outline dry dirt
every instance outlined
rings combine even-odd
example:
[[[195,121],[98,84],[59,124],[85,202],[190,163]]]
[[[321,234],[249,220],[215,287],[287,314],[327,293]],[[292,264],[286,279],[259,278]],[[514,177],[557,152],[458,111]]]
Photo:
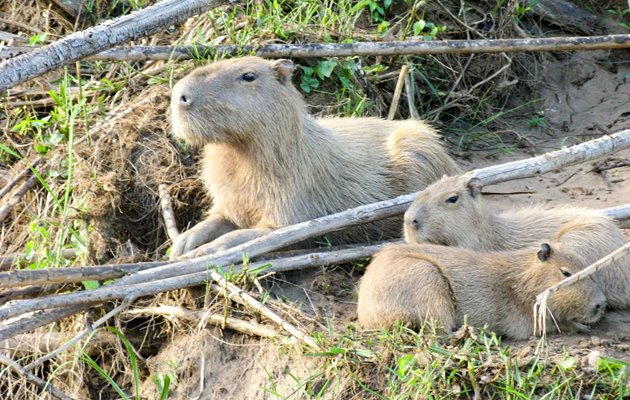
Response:
[[[568,145],[606,133],[630,128],[630,113],[626,105],[630,102],[630,65],[618,63],[599,52],[560,56],[545,66],[548,70],[543,89],[545,128],[532,128],[516,123],[513,129],[528,137],[535,146],[509,153],[471,152],[466,160],[458,160],[467,169],[515,160]],[[200,399],[258,399],[275,398],[273,392],[289,397],[294,393],[296,380],[309,376],[317,362],[317,358],[300,356],[298,351],[278,351],[278,346],[265,341],[232,334],[206,331],[200,338],[181,337],[175,340],[149,361],[149,365],[163,365],[169,359],[178,358],[189,375],[181,379],[175,398],[187,398],[198,395]],[[537,177],[508,182],[484,188],[498,208],[538,203],[553,207],[563,204],[575,204],[595,208],[605,208],[630,202],[630,165],[620,166],[597,172],[594,167],[621,165],[630,161],[630,151],[624,151],[603,159],[565,168]],[[356,286],[360,274],[338,268],[333,270],[287,274],[281,277],[285,282],[270,286],[272,294],[302,304],[302,312],[322,322],[327,321],[338,328],[355,323]],[[568,352],[580,368],[589,368],[599,355],[630,361],[630,311],[617,311],[606,314],[605,319],[588,333],[573,335],[554,334],[549,337],[548,354],[552,362]],[[538,340],[505,341],[522,360],[533,356]],[[341,394],[332,389],[327,399]],[[203,377],[203,389],[198,385]]]

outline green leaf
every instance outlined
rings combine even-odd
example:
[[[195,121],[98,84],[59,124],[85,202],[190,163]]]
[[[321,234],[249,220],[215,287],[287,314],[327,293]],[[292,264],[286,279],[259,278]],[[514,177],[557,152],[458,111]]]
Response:
[[[413,31],[415,36],[418,36],[424,29],[426,25],[426,22],[423,20],[419,20],[421,21],[418,21],[413,24]]]
[[[320,62],[319,62],[317,66],[315,67],[315,71],[318,77],[322,80],[326,78],[329,78],[337,65],[337,62],[333,60],[324,60]]]
[[[86,290],[93,290],[99,287],[100,287],[100,285],[98,281],[93,280],[90,280],[86,281],[82,281],[82,284]]]

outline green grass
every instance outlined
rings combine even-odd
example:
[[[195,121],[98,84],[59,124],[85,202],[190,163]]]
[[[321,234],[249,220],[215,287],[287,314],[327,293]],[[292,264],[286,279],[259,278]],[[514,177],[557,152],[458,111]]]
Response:
[[[303,376],[290,375],[295,384],[291,396],[277,391],[277,384],[270,375],[266,391],[279,399],[359,398],[372,399],[441,399],[464,398],[503,399],[579,399],[581,395],[590,394],[599,399],[622,399],[629,395],[628,376],[629,363],[621,360],[602,358],[596,371],[577,368],[572,357],[565,353],[560,362],[547,359],[543,346],[539,354],[522,359],[517,356],[519,347],[512,349],[492,333],[475,331],[469,328],[456,340],[437,334],[428,324],[422,332],[414,332],[402,326],[371,332],[360,332],[350,325],[342,332],[331,331],[317,335],[316,339],[325,351],[306,355],[317,359],[319,366]]]

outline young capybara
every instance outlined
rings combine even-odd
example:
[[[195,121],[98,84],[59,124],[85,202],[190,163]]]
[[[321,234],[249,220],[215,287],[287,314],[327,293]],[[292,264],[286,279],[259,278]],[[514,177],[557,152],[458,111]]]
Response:
[[[374,118],[313,118],[307,113],[304,101],[291,82],[293,64],[287,60],[267,61],[256,56],[217,62],[194,70],[174,86],[171,101],[173,132],[190,144],[205,146],[201,174],[214,204],[205,220],[176,238],[171,250],[171,257],[175,257],[214,240],[206,252],[236,245],[278,228],[422,189],[443,175],[457,173],[459,169],[440,144],[439,136],[431,126],[420,120],[390,121]],[[356,228],[335,238],[340,241],[361,240],[400,235],[400,219],[390,219],[361,228]]]
[[[579,262],[572,253],[564,251],[561,244],[543,244],[538,247],[503,252],[481,253],[461,248],[433,245],[404,244],[389,246],[378,253],[369,265],[360,282],[358,300],[358,320],[363,327],[372,329],[390,326],[396,322],[402,322],[417,327],[427,320],[434,320],[446,331],[452,331],[465,322],[470,325],[480,327],[485,326],[498,334],[517,339],[524,339],[534,334],[534,322],[533,309],[537,295],[580,269],[575,264]],[[547,332],[551,332],[558,327],[562,331],[583,330],[600,319],[606,306],[606,297],[590,277],[552,293],[548,300]]]
[[[580,267],[584,268],[627,243],[628,239],[612,220],[598,211],[580,207],[564,206],[546,210],[539,206],[527,206],[496,213],[482,198],[481,192],[482,186],[479,179],[460,176],[443,178],[426,188],[414,201],[405,214],[404,221],[405,240],[409,243],[428,243],[461,247],[479,251],[514,250],[534,245],[542,241],[558,240],[570,251],[575,252],[582,260]],[[594,279],[604,292],[611,307],[619,309],[630,307],[630,256],[625,256],[617,260],[609,267],[595,273]]]

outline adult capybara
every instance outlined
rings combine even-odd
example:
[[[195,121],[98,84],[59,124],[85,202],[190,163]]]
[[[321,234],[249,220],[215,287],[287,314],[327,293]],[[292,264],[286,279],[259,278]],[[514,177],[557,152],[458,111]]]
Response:
[[[358,318],[361,325],[367,328],[377,328],[388,327],[398,321],[417,327],[427,320],[434,320],[447,331],[452,331],[465,321],[470,325],[480,327],[485,325],[498,334],[517,339],[527,338],[534,333],[533,307],[538,294],[579,270],[576,258],[572,253],[564,251],[561,244],[543,244],[539,247],[503,252],[481,253],[461,248],[433,245],[406,244],[389,246],[377,254],[368,267],[360,282],[358,301]],[[557,326],[563,331],[583,330],[600,319],[606,306],[605,295],[592,279],[587,278],[553,293],[548,300],[547,332],[552,332]]]
[[[440,144],[439,136],[431,126],[420,120],[390,121],[374,118],[313,118],[307,113],[304,101],[291,82],[293,64],[287,60],[268,61],[257,57],[244,57],[215,63],[196,69],[176,84],[173,90],[171,104],[174,133],[189,143],[205,146],[201,175],[213,200],[213,205],[207,218],[175,240],[171,252],[172,258],[221,237],[209,247],[214,250],[232,246],[257,237],[273,229],[419,190],[445,174],[456,173],[460,170]],[[342,241],[361,240],[400,235],[400,219],[390,220],[351,230],[337,238]]]
[[[480,179],[454,176],[443,178],[426,188],[414,201],[405,214],[405,238],[408,243],[429,243],[461,247],[481,251],[512,250],[534,245],[545,240],[558,240],[570,251],[574,252],[583,259],[579,266],[584,268],[627,243],[628,239],[612,220],[599,211],[580,207],[563,206],[552,209],[545,209],[539,206],[528,206],[497,212],[482,199],[481,191],[482,187]],[[611,308],[630,308],[630,257],[626,256],[617,260],[609,267],[595,273],[594,278],[605,294]]]

